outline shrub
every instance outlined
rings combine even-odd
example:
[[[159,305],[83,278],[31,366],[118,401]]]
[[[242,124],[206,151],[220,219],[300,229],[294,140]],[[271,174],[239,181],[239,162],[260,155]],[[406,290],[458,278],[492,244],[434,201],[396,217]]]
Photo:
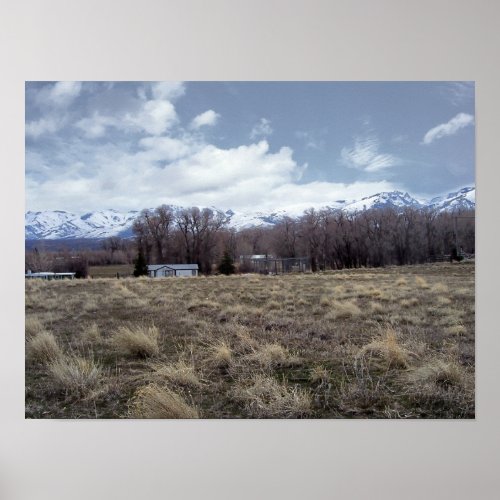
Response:
[[[111,342],[117,351],[125,355],[144,358],[159,355],[159,346],[158,342],[159,332],[155,326],[148,327],[142,326],[137,326],[133,328],[122,327],[113,335]]]
[[[155,384],[152,384],[138,389],[131,403],[130,414],[131,418],[162,419],[189,419],[200,418],[197,409],[188,405],[180,395],[167,388],[162,388]]]

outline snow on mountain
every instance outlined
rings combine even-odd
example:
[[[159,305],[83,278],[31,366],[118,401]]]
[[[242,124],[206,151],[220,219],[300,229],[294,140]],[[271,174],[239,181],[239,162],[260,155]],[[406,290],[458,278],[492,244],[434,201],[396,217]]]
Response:
[[[361,211],[376,208],[401,208],[408,207],[417,208],[422,208],[423,205],[417,200],[408,194],[400,191],[395,191],[391,192],[384,192],[373,195],[351,203],[347,203],[344,207],[345,210],[350,212]]]
[[[131,226],[136,217],[139,212],[133,211],[121,213],[112,209],[88,213],[81,216],[69,212],[61,211],[27,212],[25,215],[25,239],[55,239],[78,238],[104,238],[112,236],[122,236],[131,235]]]
[[[440,211],[450,211],[468,209],[475,209],[475,187],[466,187],[456,192],[450,193],[446,196],[433,198],[427,205],[431,208]]]
[[[249,213],[235,213],[231,210],[225,213],[230,216],[230,225],[236,229],[242,229],[254,227],[267,227],[275,225],[281,219],[288,214],[287,212],[282,210],[267,214],[261,212]]]
[[[140,212],[132,211],[123,213],[110,209],[80,215],[63,211],[26,212],[25,217],[25,240],[48,239],[104,238],[112,236],[132,237],[132,226],[133,222]],[[418,209],[428,207],[441,212],[475,208],[475,187],[466,187],[448,195],[434,198],[429,201],[418,200],[405,192],[397,191],[380,193],[355,201],[337,200],[333,202],[329,208],[341,209],[350,212],[357,212],[374,208],[382,208],[387,207],[399,209],[407,207]],[[236,229],[241,229],[253,227],[269,227],[277,223],[286,215],[294,217],[299,214],[282,210],[278,210],[270,213],[258,212],[235,212],[231,210],[222,213],[229,218],[230,225]],[[174,211],[180,211],[183,207],[171,206]],[[214,207],[210,208],[215,211],[220,211]]]

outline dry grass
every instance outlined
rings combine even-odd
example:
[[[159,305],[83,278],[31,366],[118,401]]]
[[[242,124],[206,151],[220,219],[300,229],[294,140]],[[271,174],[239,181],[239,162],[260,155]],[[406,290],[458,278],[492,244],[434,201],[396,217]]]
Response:
[[[360,316],[363,313],[356,303],[352,301],[348,301],[342,302],[337,301],[332,303],[333,310],[328,313],[327,319],[334,319],[332,320],[353,318]]]
[[[101,377],[101,367],[92,360],[75,356],[61,356],[51,363],[48,367],[48,371],[53,381],[54,387],[59,390],[81,395],[85,394],[96,388],[100,381]]]
[[[358,354],[358,358],[364,360],[369,366],[373,358],[380,360],[385,364],[387,368],[407,368],[412,357],[412,353],[407,350],[400,342],[397,334],[392,328],[388,327],[386,330],[368,344],[363,347]]]
[[[438,386],[446,388],[451,386],[456,388],[465,389],[468,383],[466,370],[458,363],[455,360],[434,358],[419,366],[407,372],[406,376],[406,380],[411,384],[422,388],[432,386]]]
[[[292,358],[288,350],[282,346],[276,343],[262,344],[250,354],[247,356],[247,360],[253,363],[255,363],[262,368],[268,370],[276,368],[276,367],[286,365]]]
[[[207,364],[215,368],[220,368],[224,369],[230,367],[233,361],[233,353],[230,346],[223,340],[220,340],[209,345],[208,350]]]
[[[44,330],[44,326],[42,322],[36,317],[30,316],[25,319],[25,332],[26,338],[29,338],[40,333]]]
[[[415,283],[418,289],[429,289],[430,287],[430,286],[426,280],[422,277],[420,276],[416,276],[415,279]]]
[[[54,335],[50,332],[46,331],[42,331],[29,340],[26,346],[26,352],[28,360],[44,364],[50,363],[62,356],[62,351],[58,344]]]
[[[173,364],[163,364],[159,363],[152,366],[153,371],[152,378],[157,381],[166,381],[176,385],[197,388],[201,387],[201,382],[197,374],[194,366],[183,361],[179,361]]]
[[[296,387],[290,387],[284,384],[277,382],[274,378],[258,374],[254,376],[248,383],[244,383],[233,392],[236,399],[244,403],[246,409],[249,415],[256,418],[297,418],[309,416],[312,411],[312,401],[310,395],[303,389]]]
[[[101,333],[99,328],[96,323],[92,323],[81,332],[81,338],[83,342],[89,344],[94,345],[98,344],[101,340]]]
[[[111,339],[112,346],[120,353],[124,355],[139,357],[145,358],[155,356],[159,354],[159,343],[158,345],[159,331],[155,326],[148,327],[144,326],[138,326],[134,327],[120,327]]]
[[[167,388],[163,388],[155,384],[139,388],[130,404],[130,415],[132,418],[153,419],[192,419],[199,418],[199,414],[197,409],[191,406],[178,394]]]
[[[335,418],[342,417],[407,418],[470,418],[474,416],[474,265],[439,263],[430,265],[349,270],[284,276],[217,276],[192,279],[100,279],[26,283],[26,417],[31,418],[121,418],[135,416],[172,415],[171,407],[180,406],[188,411],[176,413],[181,417],[201,414],[205,418]]]

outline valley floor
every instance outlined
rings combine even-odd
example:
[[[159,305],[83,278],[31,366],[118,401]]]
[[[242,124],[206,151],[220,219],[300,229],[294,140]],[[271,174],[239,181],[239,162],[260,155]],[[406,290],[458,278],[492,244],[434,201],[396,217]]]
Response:
[[[475,417],[475,356],[474,263],[464,262],[279,276],[242,275],[189,278],[96,279],[46,282],[34,280],[26,281],[26,418],[469,418]]]

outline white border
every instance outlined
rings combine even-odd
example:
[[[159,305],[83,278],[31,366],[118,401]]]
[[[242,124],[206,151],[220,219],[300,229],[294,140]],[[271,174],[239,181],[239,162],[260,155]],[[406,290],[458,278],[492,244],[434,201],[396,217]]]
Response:
[[[0,99],[2,252],[0,358],[0,499],[11,500],[197,498],[212,499],[296,498],[445,499],[495,498],[500,490],[498,414],[499,353],[498,302],[498,235],[495,193],[498,185],[498,131],[500,75],[498,63],[500,3],[495,1],[439,0],[353,0],[340,2],[329,0],[184,0],[172,1],[150,0],[3,0],[0,7]],[[24,421],[24,400],[23,269],[24,165],[24,80],[115,80],[476,80],[478,218],[477,223],[477,417],[475,421],[205,421],[201,422],[57,421]]]

